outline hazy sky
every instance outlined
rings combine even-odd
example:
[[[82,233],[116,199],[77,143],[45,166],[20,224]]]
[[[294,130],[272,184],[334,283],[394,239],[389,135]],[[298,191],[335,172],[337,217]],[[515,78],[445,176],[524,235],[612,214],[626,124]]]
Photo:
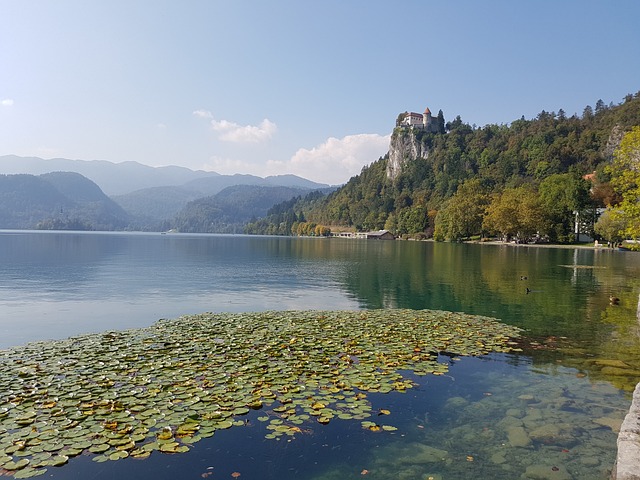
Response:
[[[0,154],[121,162],[131,160],[154,166],[174,164],[226,174],[250,173],[262,176],[291,173],[324,183],[341,184],[387,152],[389,137],[399,112],[443,109],[447,122],[459,114],[469,124],[508,123],[522,116],[533,118],[542,110],[581,114],[584,107],[598,101],[620,103],[626,94],[640,91],[640,0],[388,0],[230,0],[226,1],[102,0],[0,0]]]

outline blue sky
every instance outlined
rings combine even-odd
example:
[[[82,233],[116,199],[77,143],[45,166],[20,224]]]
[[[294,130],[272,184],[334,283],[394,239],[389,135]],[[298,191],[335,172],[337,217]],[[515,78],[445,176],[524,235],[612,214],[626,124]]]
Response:
[[[121,162],[131,160],[152,166],[179,165],[226,174],[249,173],[261,176],[292,173],[323,183],[341,184],[387,152],[389,137],[399,112],[442,109],[447,121],[458,115],[471,125],[506,124],[522,116],[533,118],[542,110],[578,113],[598,100],[619,104],[626,94],[640,91],[640,1],[634,0],[496,0],[406,1],[353,0],[189,1],[141,0],[0,0],[0,154]]]

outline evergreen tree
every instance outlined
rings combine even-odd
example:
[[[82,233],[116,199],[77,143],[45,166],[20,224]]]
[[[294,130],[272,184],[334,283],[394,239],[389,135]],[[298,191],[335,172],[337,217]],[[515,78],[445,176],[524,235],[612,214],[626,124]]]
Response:
[[[444,112],[440,109],[437,116],[437,121],[438,133],[443,134],[445,133],[445,121],[443,113]]]

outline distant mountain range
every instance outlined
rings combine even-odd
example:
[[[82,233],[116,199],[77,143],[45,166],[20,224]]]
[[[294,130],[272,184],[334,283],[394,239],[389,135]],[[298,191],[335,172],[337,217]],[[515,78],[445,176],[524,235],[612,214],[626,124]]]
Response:
[[[195,171],[182,167],[150,167],[134,162],[113,163],[109,162],[59,159],[45,160],[35,157],[10,156],[0,156],[0,228],[28,228],[94,230],[147,230],[170,229],[193,232],[240,232],[245,221],[264,215],[272,205],[315,190],[330,191],[331,187],[291,175],[274,176],[263,178],[251,175],[223,175],[213,172]]]
[[[136,217],[150,221],[162,220],[176,214],[191,201],[198,199],[215,195],[230,187],[243,186],[262,187],[267,188],[284,187],[299,191],[298,194],[314,190],[323,190],[331,188],[327,185],[320,184],[292,175],[273,176],[265,178],[249,175],[237,175],[219,175],[208,177],[197,178],[181,185],[162,186],[145,188],[122,195],[115,195],[111,197],[128,212]],[[297,193],[292,193],[293,197]]]
[[[263,178],[251,175],[221,175],[215,172],[208,172],[176,166],[151,167],[132,161],[117,163],[98,160],[72,160],[60,158],[46,160],[38,157],[23,157],[12,155],[0,156],[0,174],[26,174],[39,175],[51,172],[76,172],[95,182],[108,196],[123,195],[139,190],[156,187],[181,186],[210,195],[217,193],[227,186],[238,185],[286,186],[312,189],[329,187],[329,185],[316,183],[294,175],[282,175]]]

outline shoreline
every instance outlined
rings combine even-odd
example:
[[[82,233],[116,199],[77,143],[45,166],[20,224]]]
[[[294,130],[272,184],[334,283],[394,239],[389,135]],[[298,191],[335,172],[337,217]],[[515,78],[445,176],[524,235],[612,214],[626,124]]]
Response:
[[[478,241],[475,240],[463,242],[463,243],[483,245],[505,246],[514,247],[548,248],[573,249],[589,249],[599,251],[621,251],[616,247],[610,247],[600,244],[597,247],[593,242],[589,243],[569,244],[548,244],[550,243],[542,244],[530,244],[528,243],[520,244],[512,242],[494,241]]]

